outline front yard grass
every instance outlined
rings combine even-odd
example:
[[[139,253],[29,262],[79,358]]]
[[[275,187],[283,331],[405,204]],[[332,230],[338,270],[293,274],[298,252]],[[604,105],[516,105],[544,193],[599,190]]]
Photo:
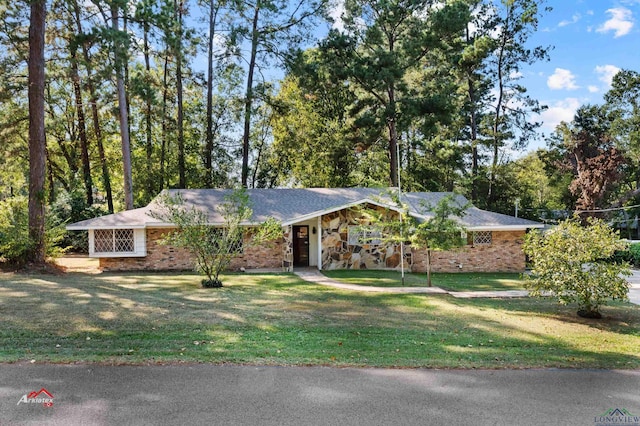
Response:
[[[524,280],[520,274],[516,273],[432,273],[432,285],[451,291],[485,291],[524,290]],[[403,286],[401,272],[390,270],[335,270],[321,272],[326,276],[346,283],[360,285],[383,287],[399,287]],[[405,279],[404,286],[411,287],[427,287],[426,273],[405,273]]]
[[[254,275],[225,275],[223,289],[203,289],[199,287],[201,277],[190,274],[109,274],[21,275],[0,273],[0,362],[92,362],[132,364],[194,362],[246,364],[454,368],[640,368],[640,308],[634,305],[617,303],[603,309],[604,320],[578,319],[574,307],[560,307],[552,299],[456,299],[446,295],[397,294],[371,294],[342,290],[306,283],[292,274]]]

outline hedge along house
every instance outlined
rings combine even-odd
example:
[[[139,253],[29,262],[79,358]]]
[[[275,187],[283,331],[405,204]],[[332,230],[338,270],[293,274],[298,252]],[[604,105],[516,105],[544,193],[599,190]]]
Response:
[[[400,269],[401,245],[378,240],[374,227],[368,230],[361,207],[377,209],[397,218],[399,209],[380,189],[366,188],[340,189],[312,188],[308,189],[251,189],[247,191],[252,203],[253,217],[246,224],[245,243],[252,227],[273,216],[283,227],[282,239],[263,246],[239,244],[238,253],[231,265],[231,269],[281,268],[290,272],[293,267],[315,267],[321,270],[340,269]],[[160,240],[175,226],[156,219],[153,212],[158,206],[157,198],[145,207],[78,222],[67,226],[67,230],[89,230],[89,255],[100,259],[100,267],[104,270],[118,271],[133,270],[190,270],[194,264],[191,254],[187,250],[162,244]],[[454,251],[432,253],[432,270],[436,272],[516,272],[525,270],[525,256],[521,248],[523,238],[528,228],[542,228],[540,223],[470,207],[460,221],[467,231],[468,246]],[[224,221],[216,209],[231,191],[218,189],[195,189],[191,190],[168,190],[170,196],[179,193],[184,203],[207,212],[209,224],[220,227]],[[402,194],[402,202],[408,206],[409,214],[421,220],[429,220],[424,205],[435,206],[447,193],[414,192]],[[405,268],[415,272],[426,272],[426,253],[404,245]],[[456,202],[463,206],[467,201],[463,196],[457,196]]]

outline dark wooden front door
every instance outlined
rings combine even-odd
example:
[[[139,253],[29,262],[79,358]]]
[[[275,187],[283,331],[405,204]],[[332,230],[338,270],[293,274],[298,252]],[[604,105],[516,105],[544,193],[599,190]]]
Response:
[[[303,267],[309,266],[309,226],[293,226],[293,232],[294,236],[293,241],[293,260],[294,266]]]

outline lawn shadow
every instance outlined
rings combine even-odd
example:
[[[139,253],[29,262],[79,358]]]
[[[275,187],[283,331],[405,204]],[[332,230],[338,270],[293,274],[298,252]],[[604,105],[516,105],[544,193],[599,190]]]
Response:
[[[0,274],[1,341],[0,359],[7,361],[36,357],[57,360],[109,360],[143,362],[150,360],[224,362],[268,364],[359,365],[422,367],[481,367],[485,368],[567,366],[638,368],[640,361],[636,352],[599,349],[590,350],[583,342],[593,337],[596,346],[625,337],[635,338],[630,345],[638,344],[637,321],[626,331],[602,328],[602,336],[591,336],[589,327],[561,320],[566,311],[551,309],[551,302],[535,303],[526,299],[457,299],[443,295],[359,293],[306,283],[293,274],[257,275],[230,274],[222,276],[226,286],[220,289],[199,288],[200,277],[191,273],[109,273],[95,274],[69,273],[60,276],[9,274]],[[580,327],[576,330],[564,328],[566,324]],[[629,321],[638,319],[636,310]]]

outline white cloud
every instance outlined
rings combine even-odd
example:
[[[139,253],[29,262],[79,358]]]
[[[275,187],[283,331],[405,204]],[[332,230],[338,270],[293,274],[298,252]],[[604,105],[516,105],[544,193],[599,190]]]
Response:
[[[588,87],[588,91],[591,93],[595,93],[599,92],[600,89],[597,86],[593,85],[589,85]]]
[[[611,15],[611,18],[598,27],[596,31],[602,33],[606,33],[610,31],[614,31],[614,37],[617,38],[625,35],[629,33],[634,25],[631,11],[623,7],[607,9],[607,13]]]
[[[573,15],[571,20],[565,20],[561,21],[558,25],[560,27],[562,27],[574,24],[578,22],[581,18],[581,15],[578,13]]]
[[[555,130],[557,126],[562,122],[570,122],[574,117],[576,111],[582,104],[580,100],[576,98],[566,98],[566,99],[554,102],[553,105],[549,105],[549,108],[540,114],[540,118],[543,130],[551,132]]]
[[[579,88],[575,82],[575,77],[571,71],[564,69],[560,68],[556,68],[554,74],[548,77],[547,81],[547,85],[550,89],[555,90],[559,90],[563,89],[570,90],[575,90]]]
[[[621,69],[613,65],[604,65],[602,66],[596,66],[594,72],[599,75],[598,79],[607,85],[607,87],[610,87],[612,82],[613,78]]]

